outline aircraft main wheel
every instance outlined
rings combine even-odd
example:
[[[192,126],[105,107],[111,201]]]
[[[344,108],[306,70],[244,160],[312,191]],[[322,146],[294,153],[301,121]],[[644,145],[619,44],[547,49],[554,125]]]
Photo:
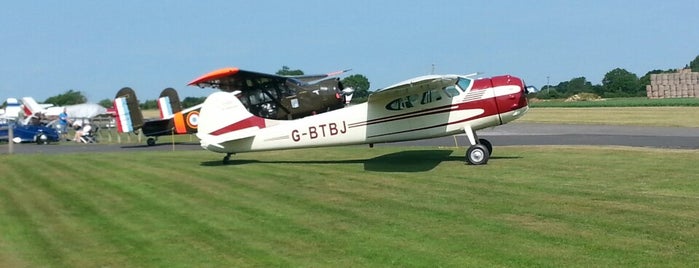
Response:
[[[479,139],[479,143],[485,146],[488,150],[489,157],[491,154],[492,156],[493,146],[492,148],[492,143],[485,139]]]
[[[225,157],[223,159],[222,163],[225,165],[229,163],[230,161],[230,160],[232,153],[227,153]]]
[[[477,144],[469,147],[466,153],[466,160],[469,164],[474,165],[478,165],[487,164],[490,155],[488,150],[487,147],[482,144]]]
[[[157,143],[156,142],[155,138],[148,138],[147,141],[147,145],[149,146],[153,146]]]

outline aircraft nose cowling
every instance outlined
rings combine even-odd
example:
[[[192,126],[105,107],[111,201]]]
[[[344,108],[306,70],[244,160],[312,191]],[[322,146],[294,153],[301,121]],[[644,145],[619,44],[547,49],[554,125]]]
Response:
[[[493,87],[495,90],[495,98],[498,111],[502,124],[506,123],[521,117],[528,109],[528,105],[526,95],[526,86],[523,80],[517,77],[509,75],[491,77]]]

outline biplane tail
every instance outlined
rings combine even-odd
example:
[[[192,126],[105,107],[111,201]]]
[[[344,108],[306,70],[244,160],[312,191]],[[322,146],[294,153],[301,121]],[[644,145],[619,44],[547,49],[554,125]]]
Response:
[[[160,113],[160,118],[163,119],[172,117],[176,113],[180,112],[182,110],[182,106],[177,92],[174,88],[167,88],[162,91],[158,100],[158,106]]]
[[[114,100],[114,107],[116,111],[116,122],[118,133],[133,132],[139,129],[143,126],[144,122],[137,97],[133,89],[126,87],[118,91]]]
[[[197,135],[201,142],[202,147],[214,150],[217,148],[223,148],[221,143],[229,141],[238,140],[255,136],[259,129],[265,128],[267,122],[264,118],[253,115],[249,112],[236,96],[236,92],[216,92],[207,97],[201,107]]]
[[[199,115],[201,107],[201,104],[176,112],[167,120],[171,121],[174,129],[173,130],[175,134],[190,134],[197,133],[198,129],[199,119]]]

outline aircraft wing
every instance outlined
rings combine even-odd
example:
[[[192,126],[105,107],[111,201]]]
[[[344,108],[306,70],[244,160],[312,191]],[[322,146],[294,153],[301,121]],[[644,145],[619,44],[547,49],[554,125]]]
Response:
[[[368,102],[378,101],[390,99],[407,96],[415,94],[420,94],[428,90],[440,88],[455,84],[459,76],[453,75],[428,75],[407,80],[376,91],[369,96]]]
[[[82,103],[84,104],[69,105],[64,107],[69,117],[76,118],[92,118],[99,115],[107,114],[107,109],[98,104],[90,103]]]
[[[239,68],[230,67],[219,69],[203,75],[189,82],[188,85],[192,86],[217,88],[223,91],[230,92],[237,90],[244,90],[240,87],[249,87],[252,85],[245,85],[244,82],[253,78],[259,80],[270,80],[285,81],[290,78],[287,77],[271,74],[253,72],[239,69]]]
[[[350,69],[346,69],[344,70],[343,70],[332,72],[326,74],[306,75],[294,76],[290,76],[290,77],[302,82],[308,83],[322,79],[326,78],[340,75],[346,72],[348,72],[352,70]]]
[[[263,84],[268,81],[284,82],[289,81],[299,84],[303,84],[317,81],[326,78],[342,74],[351,70],[349,69],[327,73],[328,74],[290,76],[286,76],[248,71],[233,67],[229,67],[216,70],[201,76],[188,83],[191,86],[208,87],[217,88],[226,92],[232,92],[238,90],[244,91],[248,88],[253,88],[257,85],[249,85],[250,81],[254,81],[258,83]]]

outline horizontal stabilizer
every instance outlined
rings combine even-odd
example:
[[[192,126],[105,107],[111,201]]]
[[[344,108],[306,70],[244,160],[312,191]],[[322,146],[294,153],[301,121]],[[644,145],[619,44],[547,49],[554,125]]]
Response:
[[[198,129],[199,119],[199,115],[201,107],[201,104],[177,112],[172,116],[173,124],[174,122],[175,133],[180,134],[190,134],[197,133]]]

